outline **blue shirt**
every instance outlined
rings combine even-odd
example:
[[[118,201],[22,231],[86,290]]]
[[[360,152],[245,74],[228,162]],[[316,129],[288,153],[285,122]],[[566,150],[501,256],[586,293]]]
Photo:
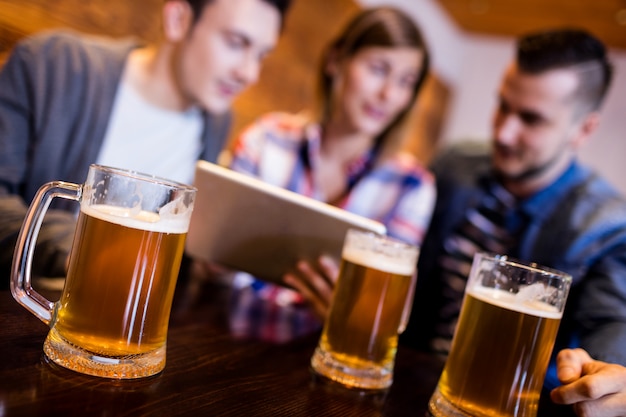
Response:
[[[516,243],[508,255],[572,274],[573,280],[553,354],[566,347],[582,347],[596,359],[626,365],[626,201],[606,182],[590,170],[574,162],[554,183],[518,203],[525,223]],[[490,161],[487,154],[469,154],[454,150],[440,158],[433,168],[437,179],[437,201],[430,228],[424,241],[418,266],[419,276],[412,316],[402,341],[418,348],[429,349],[429,342],[435,333],[436,313],[442,301],[440,275],[436,260],[441,253],[442,244],[464,218],[466,211],[479,203],[487,191],[483,184],[496,180],[490,170]],[[558,384],[553,373],[546,378],[546,388]]]

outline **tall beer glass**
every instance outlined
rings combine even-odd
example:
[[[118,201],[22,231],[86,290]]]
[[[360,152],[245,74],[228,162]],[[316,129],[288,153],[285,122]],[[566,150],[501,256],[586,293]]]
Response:
[[[50,360],[64,367],[87,374],[120,379],[145,377],[160,372],[165,366],[167,333],[170,310],[196,190],[192,187],[133,172],[96,165],[91,165],[85,184],[81,185],[62,182],[51,182],[41,187],[31,205],[17,242],[12,269],[11,290],[17,301],[52,328],[44,343],[44,352]],[[80,201],[80,209],[64,287],[60,300],[55,304],[37,293],[31,286],[31,264],[35,243],[43,217],[51,201],[56,197]]]
[[[398,338],[398,334],[404,330],[410,311],[415,283],[415,271],[419,248],[386,237],[356,230],[349,230],[344,241],[340,271],[329,313],[318,345],[311,360],[312,369],[322,376],[351,388],[370,390],[385,389],[391,385]]]
[[[437,387],[429,403],[430,412],[436,417],[487,416],[512,417],[536,417],[540,393],[571,283],[571,275],[530,263],[524,263],[504,256],[477,254],[474,259],[467,285],[460,315],[449,356]]]

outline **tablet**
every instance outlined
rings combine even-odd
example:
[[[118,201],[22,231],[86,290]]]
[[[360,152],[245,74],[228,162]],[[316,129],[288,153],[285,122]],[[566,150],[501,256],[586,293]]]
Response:
[[[257,179],[205,161],[200,161],[196,164],[194,186],[198,189],[186,243],[186,253],[192,257],[214,262],[235,270],[247,272],[258,278],[270,281],[278,281],[287,271],[292,270],[298,260],[315,260],[324,253],[340,260],[344,237],[348,229],[354,228],[385,235],[386,229],[383,224],[267,183]]]

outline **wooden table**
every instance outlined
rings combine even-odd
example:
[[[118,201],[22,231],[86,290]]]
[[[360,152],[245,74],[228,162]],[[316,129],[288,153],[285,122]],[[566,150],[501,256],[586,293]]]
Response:
[[[169,328],[166,369],[158,376],[136,381],[116,381],[81,375],[47,362],[41,350],[48,328],[18,304],[7,290],[0,292],[0,416],[176,416],[180,415],[251,416],[424,416],[430,395],[436,384],[443,364],[434,357],[403,348],[398,351],[394,385],[385,395],[361,395],[314,379],[309,368],[309,361],[319,337],[318,333],[279,345],[255,340],[241,340],[232,336],[228,324],[229,288],[216,285],[183,283],[177,287]],[[51,294],[49,299],[56,300],[60,294]]]
[[[140,380],[117,381],[82,375],[65,369],[46,361],[42,347],[48,328],[15,301],[8,290],[0,290],[0,417],[28,416],[212,416],[424,416],[427,412],[427,402],[437,382],[444,363],[436,357],[400,346],[397,354],[394,383],[387,393],[376,395],[364,395],[315,379],[310,370],[309,361],[319,337],[319,332],[282,344],[233,337],[229,324],[232,290],[228,286],[181,280],[177,287],[170,321],[166,369],[157,376]],[[569,409],[555,408],[544,397],[539,415],[548,417],[571,415]],[[46,294],[52,301],[59,298],[58,292]]]

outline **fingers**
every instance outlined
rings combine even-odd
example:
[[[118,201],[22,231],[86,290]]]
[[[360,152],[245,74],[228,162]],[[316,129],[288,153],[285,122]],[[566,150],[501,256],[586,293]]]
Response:
[[[335,284],[339,274],[339,266],[334,259],[328,256],[324,255],[319,258],[319,264],[325,276],[334,287],[334,283]]]
[[[563,349],[557,356],[557,376],[561,383],[566,384],[574,381],[578,379],[582,376],[582,368],[585,363],[589,363],[594,360],[589,356],[587,352],[582,349]]]
[[[626,394],[617,394],[604,397],[600,399],[592,401],[587,401],[579,402],[573,405],[574,411],[578,417],[622,417],[626,415]]]
[[[298,272],[305,278],[305,281],[318,296],[326,306],[329,306],[332,298],[334,283],[336,276],[328,276],[317,272],[308,262],[300,261],[297,265]],[[331,267],[328,269],[332,269],[332,265]]]
[[[597,407],[601,408],[605,404],[613,405],[617,401],[622,401],[622,414],[626,409],[626,368],[613,364],[609,364],[589,358],[585,351],[584,355],[580,352],[573,352],[573,356],[565,355],[561,358],[563,362],[558,364],[559,368],[564,363],[571,364],[574,373],[580,371],[581,377],[553,390],[550,396],[555,403],[566,404],[577,404],[576,408],[581,410],[579,415],[589,416],[602,414],[595,414],[591,411]]]
[[[329,304],[328,304],[326,299],[320,296],[317,292],[313,291],[309,285],[303,281],[303,278],[295,274],[288,273],[284,275],[283,280],[286,284],[300,293],[309,304],[318,318],[325,320],[328,313]]]
[[[313,267],[310,263],[303,261],[298,262],[295,272],[286,274],[282,279],[285,283],[300,292],[303,297],[309,302],[317,316],[323,320],[327,317],[332,298],[334,286],[339,272],[339,268],[336,262],[331,258],[327,256],[322,256],[319,260],[317,269]]]

